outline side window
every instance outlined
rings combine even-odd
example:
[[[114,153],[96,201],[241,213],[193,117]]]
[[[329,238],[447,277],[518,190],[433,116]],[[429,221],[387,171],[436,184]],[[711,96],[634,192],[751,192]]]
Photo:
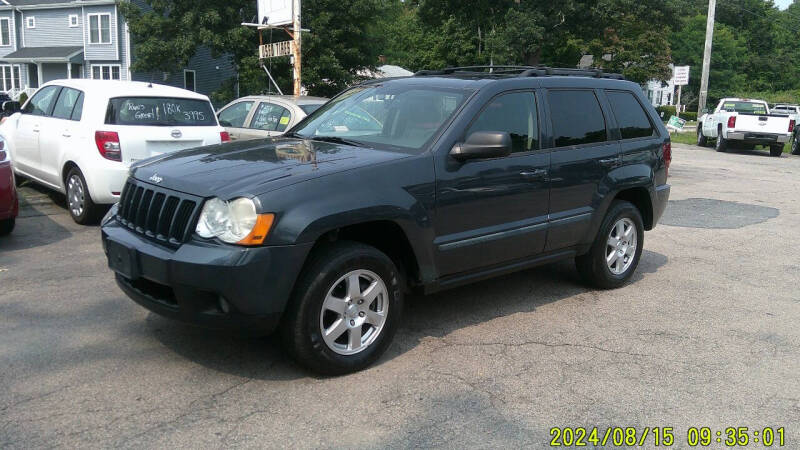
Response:
[[[55,104],[52,115],[53,117],[63,119],[71,119],[72,114],[76,103],[82,92],[69,88],[63,88]]]
[[[471,126],[467,132],[466,137],[475,132],[483,131],[498,132],[508,132],[511,136],[513,153],[525,152],[539,149],[539,132],[538,117],[536,107],[536,99],[533,92],[516,92],[501,95],[493,99],[480,114],[477,119]]]
[[[71,116],[71,120],[80,121],[82,117],[82,112],[84,100],[84,94],[85,93],[81,92],[77,100]]]
[[[52,106],[61,87],[59,86],[47,86],[38,91],[29,102],[28,102],[23,110],[23,113],[41,116],[49,115],[52,108]]]
[[[555,147],[563,147],[594,143],[607,142],[607,134],[604,116],[599,103],[593,91],[585,90],[553,90],[548,93],[549,105],[555,143]]]
[[[251,123],[250,128],[271,131],[285,131],[289,124],[291,116],[288,110],[278,105],[262,102],[256,111]]]
[[[253,105],[253,101],[244,101],[232,105],[219,113],[219,119],[220,125],[226,127],[243,128],[246,119]]]
[[[614,91],[607,91],[606,93],[619,126],[622,139],[631,139],[643,137],[649,137],[654,135],[655,130],[642,107],[633,94],[628,92]]]

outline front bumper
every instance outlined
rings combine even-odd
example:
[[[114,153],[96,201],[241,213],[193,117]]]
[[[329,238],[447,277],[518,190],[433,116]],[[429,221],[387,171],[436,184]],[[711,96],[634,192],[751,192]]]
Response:
[[[736,132],[728,132],[726,140],[737,141],[750,144],[765,145],[779,143],[785,143],[790,141],[792,135],[787,135],[768,133],[737,132]]]
[[[192,240],[180,246],[177,250],[163,246],[131,231],[120,224],[109,213],[102,226],[102,241],[111,267],[115,272],[117,284],[134,301],[159,315],[208,328],[235,330],[267,334],[276,327],[290,296],[296,279],[313,244],[249,248]]]

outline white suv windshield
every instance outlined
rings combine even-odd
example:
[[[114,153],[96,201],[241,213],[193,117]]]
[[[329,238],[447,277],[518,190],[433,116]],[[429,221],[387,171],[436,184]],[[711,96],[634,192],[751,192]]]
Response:
[[[298,137],[312,139],[339,139],[358,144],[397,147],[414,150],[420,150],[449,119],[466,98],[469,92],[462,90],[413,86],[394,86],[390,84],[358,87],[344,93],[314,113],[298,128],[294,130],[293,135]]]

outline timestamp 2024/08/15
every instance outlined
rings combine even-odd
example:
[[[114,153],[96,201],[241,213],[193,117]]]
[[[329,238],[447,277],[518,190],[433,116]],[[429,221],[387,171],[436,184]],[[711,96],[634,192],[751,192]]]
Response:
[[[607,446],[639,447],[649,445],[670,447],[676,444],[674,427],[609,427],[605,429],[578,427],[552,427],[550,431],[551,440],[549,446],[558,447]],[[761,446],[766,447],[782,447],[786,445],[784,427],[764,427],[760,428],[738,427],[725,427],[718,429],[710,427],[689,427],[686,432],[686,445],[693,447],[706,447],[714,445],[723,445],[729,447]]]

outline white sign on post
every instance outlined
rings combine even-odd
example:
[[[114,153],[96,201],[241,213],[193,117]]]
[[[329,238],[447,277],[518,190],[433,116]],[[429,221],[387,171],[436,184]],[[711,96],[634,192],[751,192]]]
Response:
[[[262,45],[259,50],[259,58],[264,59],[285,56],[292,55],[294,50],[294,41],[282,41],[275,43]]]
[[[258,23],[264,25],[277,26],[291,24],[293,21],[293,0],[258,0]]]
[[[688,85],[689,82],[690,66],[675,66],[674,69],[673,80],[675,86],[679,86]]]

